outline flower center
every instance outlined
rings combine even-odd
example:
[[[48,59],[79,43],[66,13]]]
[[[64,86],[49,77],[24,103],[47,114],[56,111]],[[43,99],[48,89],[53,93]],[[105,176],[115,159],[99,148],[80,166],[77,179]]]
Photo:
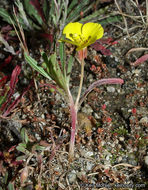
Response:
[[[76,34],[78,33],[71,34],[73,33],[69,34],[70,36],[73,40],[74,41],[79,44],[83,44],[88,42],[88,41],[91,37],[90,35],[87,39],[85,36],[81,35]]]

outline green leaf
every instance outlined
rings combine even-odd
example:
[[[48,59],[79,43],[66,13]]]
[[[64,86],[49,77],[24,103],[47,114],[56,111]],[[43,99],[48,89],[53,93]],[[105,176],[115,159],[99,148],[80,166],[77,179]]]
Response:
[[[44,72],[46,71],[40,66],[38,66],[38,64],[32,57],[28,56],[26,52],[24,54],[26,60],[30,65],[32,68],[33,68],[42,75],[48,79],[51,80],[50,76],[46,73],[48,72]]]
[[[45,52],[41,52],[41,55],[43,59],[46,64],[48,63],[48,58]]]
[[[10,15],[11,16],[5,9],[1,8],[0,9],[0,15],[3,19],[5,21],[9,23],[9,24],[13,24],[12,23],[10,19]]]
[[[61,42],[59,45],[59,50],[60,58],[62,66],[62,71],[63,69],[64,76],[66,76],[65,65],[65,56],[66,58],[65,52],[64,43]]]
[[[66,24],[70,22],[72,22],[79,18],[80,16],[81,11],[85,11],[85,10],[87,7],[90,1],[88,0],[81,0],[81,1],[80,5],[78,2],[78,4],[71,12],[66,20]]]
[[[18,147],[19,146],[25,148],[27,147],[25,143],[19,143]]]
[[[108,7],[106,8],[107,7],[100,9],[85,17],[80,20],[80,22],[93,22],[98,21],[100,17],[99,16],[103,14],[107,14],[106,13],[108,9]]]
[[[23,142],[25,142],[27,144],[29,140],[27,133],[25,128],[22,128],[21,131],[21,135]]]
[[[19,1],[21,0],[17,0],[15,3],[18,8],[19,12],[19,17],[21,18],[17,19],[20,21],[18,22],[22,24],[20,25],[22,25],[24,29],[30,29],[31,30],[32,29],[32,25],[30,24],[29,19],[28,19],[24,10],[23,4]]]
[[[106,25],[111,23],[115,23],[123,21],[122,20],[122,16],[118,15],[119,16],[111,16],[107,18],[102,20],[103,21],[99,21],[100,24],[105,26]]]
[[[6,97],[5,96],[1,96],[0,99],[0,106],[6,101]]]
[[[14,187],[14,186],[10,181],[8,185],[8,190],[15,190]]]
[[[20,143],[16,148],[17,150],[24,153],[25,154],[29,154],[29,152],[26,148],[26,144],[22,143]]]
[[[56,57],[56,53],[53,54],[49,57],[48,62],[45,62],[48,73],[49,76],[56,82],[59,87],[65,90],[67,89],[66,82],[65,78],[64,77],[58,62],[57,63]]]
[[[48,22],[49,16],[49,4],[48,0],[44,0],[43,3],[43,11],[47,22]]]
[[[4,183],[7,184],[8,176],[8,172],[6,171],[4,178]]]
[[[75,6],[76,5],[78,4],[78,0],[73,0],[68,7],[68,9],[67,13],[69,14],[71,11]]]
[[[24,6],[26,10],[27,14],[29,14],[32,18],[32,16],[37,20],[40,25],[44,24],[43,23],[42,19],[35,8],[33,7],[35,6],[31,5],[30,0],[25,0],[23,1],[24,5]]]
[[[69,84],[70,76],[71,72],[74,60],[73,56],[70,56],[69,61],[68,59],[67,72],[67,81]]]
[[[41,151],[45,150],[45,147],[37,145],[36,145],[35,149],[39,151]]]
[[[5,91],[3,96],[0,96],[0,107],[6,100],[6,99],[8,92],[10,88],[11,87],[7,87],[6,86]]]
[[[55,13],[55,5],[54,1],[51,1],[49,7],[50,5],[49,15],[50,15],[49,19],[50,17],[53,18],[49,21],[53,20],[52,21],[54,25],[56,20]],[[51,24],[50,22],[49,24]]]
[[[22,155],[24,156],[19,156],[15,159],[18,161],[20,161],[26,159],[26,155]]]

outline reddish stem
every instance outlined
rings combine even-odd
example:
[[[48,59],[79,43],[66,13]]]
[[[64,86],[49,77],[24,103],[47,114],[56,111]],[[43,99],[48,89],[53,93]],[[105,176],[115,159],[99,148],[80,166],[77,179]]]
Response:
[[[74,102],[71,94],[69,90],[68,94],[69,92],[69,105],[70,109],[71,121],[72,122],[71,125],[71,135],[69,147],[69,161],[73,161],[72,160],[74,157],[74,151],[75,137],[76,133],[77,117],[77,110],[74,104]]]

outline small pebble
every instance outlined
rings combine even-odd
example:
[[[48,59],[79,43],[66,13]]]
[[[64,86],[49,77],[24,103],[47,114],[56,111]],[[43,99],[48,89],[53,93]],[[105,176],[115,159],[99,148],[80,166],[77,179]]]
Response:
[[[115,141],[115,144],[118,144],[119,142],[119,140],[117,138]]]
[[[87,104],[86,103],[85,107],[82,108],[82,112],[87,114],[90,115],[93,111],[93,109]]]
[[[38,141],[42,140],[41,139],[41,136],[40,138],[39,134],[36,133],[35,136]]]
[[[71,183],[75,182],[77,177],[76,174],[75,170],[72,171],[72,172],[68,174],[68,179],[70,184]]]
[[[102,140],[101,142],[101,146],[104,146],[105,145],[105,141]]]
[[[124,137],[119,137],[119,140],[123,142],[124,141]]]
[[[141,69],[136,69],[131,72],[134,73],[137,77],[141,71]]]
[[[92,170],[92,169],[94,165],[95,164],[91,162],[87,162],[86,166],[86,170]]]
[[[77,177],[80,179],[83,179],[84,176],[86,176],[86,172],[84,171],[79,172],[77,173]]]
[[[117,159],[117,161],[118,163],[122,161],[122,157],[120,155]]]
[[[113,143],[110,145],[114,148],[115,147],[115,143]]]
[[[90,151],[88,151],[82,150],[81,153],[81,155],[87,158],[88,157],[90,157],[94,155],[94,153]]]
[[[115,88],[111,86],[108,86],[107,89],[108,92],[114,93],[115,92]]]
[[[139,123],[146,123],[147,125],[148,121],[148,117],[144,117],[140,119]]]
[[[14,95],[13,93],[13,96],[15,99],[19,97],[20,95],[19,91],[18,93],[17,91]]]
[[[112,156],[113,155],[109,154],[106,156],[106,160],[109,161]]]

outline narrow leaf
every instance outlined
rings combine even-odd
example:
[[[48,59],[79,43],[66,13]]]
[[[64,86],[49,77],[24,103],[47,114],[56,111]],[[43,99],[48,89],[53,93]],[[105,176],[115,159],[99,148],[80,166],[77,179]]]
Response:
[[[18,77],[21,71],[21,68],[18,64],[14,69],[11,76],[10,83],[10,89],[8,93],[7,102],[5,102],[2,106],[1,110],[3,111],[7,106],[10,102],[11,100],[11,98],[14,92],[16,85],[18,81]]]
[[[0,15],[3,19],[5,21],[9,23],[9,24],[13,24],[11,22],[9,13],[4,9],[2,8],[0,8]]]
[[[4,183],[7,184],[8,176],[8,172],[6,171],[4,178]]]
[[[66,74],[65,67],[65,54],[64,43],[61,42],[59,45],[59,50],[60,58],[62,66],[62,69],[65,77]]]
[[[67,19],[66,20],[66,24],[70,22],[72,22],[80,17],[80,15],[81,11],[85,11],[83,10],[87,8],[85,7],[89,4],[89,0],[82,0],[81,3],[76,6],[75,9],[72,10],[69,15]]]
[[[60,67],[59,64],[56,59],[56,53],[52,54],[49,58],[49,60],[46,66],[47,66],[50,77],[55,81],[60,88],[65,89],[66,87],[66,82]]]
[[[17,146],[16,149],[21,152],[26,153],[26,149],[25,148],[21,146]]]
[[[42,75],[48,79],[51,80],[50,76],[46,73],[48,72],[45,72],[43,68],[40,66],[38,66],[38,63],[31,57],[26,54],[28,53],[24,53],[26,61],[29,63],[32,68],[33,68]]]
[[[35,149],[39,151],[41,151],[45,150],[45,147],[37,145],[36,145]]]
[[[45,16],[46,22],[48,22],[49,16],[49,11],[50,9],[48,4],[49,4],[48,0],[44,0],[43,2],[43,6],[41,7],[43,7],[43,11]]]
[[[0,107],[6,100],[6,96],[1,96],[0,99]]]
[[[10,181],[8,185],[8,190],[15,190],[14,187],[14,186]]]
[[[31,4],[33,5],[42,19],[44,23],[46,22],[43,11],[38,0],[31,0],[30,3]]]
[[[5,116],[5,117],[17,106],[21,99],[26,93],[32,85],[32,80],[31,82],[28,86],[28,87],[24,89],[23,93],[12,102],[12,105],[11,103],[5,112],[4,112],[3,116]],[[9,102],[10,102],[10,101],[9,100]]]
[[[72,0],[72,1],[68,7],[68,12],[67,10],[68,13],[68,15],[77,4],[78,4],[78,0]]]
[[[41,17],[36,9],[30,2],[30,0],[26,0],[24,1],[23,1],[25,9],[26,9],[27,14],[31,15],[30,16],[30,17],[34,17],[38,22],[41,26],[43,22],[42,19],[42,17]]]
[[[106,13],[108,9],[108,7],[106,8],[107,7],[100,9],[96,11],[91,14],[90,13],[87,17],[87,15],[83,18],[79,21],[81,22],[92,22],[93,20],[97,21],[98,20],[100,15],[102,15]]]
[[[67,81],[69,84],[70,76],[71,72],[74,60],[73,56],[70,56],[69,61],[68,59],[67,72],[66,76],[67,74]]]
[[[118,78],[106,78],[108,79],[104,79],[98,80],[91,84],[85,92],[83,96],[81,97],[79,105],[80,106],[83,102],[86,97],[95,87],[106,84],[120,84],[120,85],[124,83],[124,81],[122,79]]]
[[[27,133],[25,129],[26,128],[22,128],[21,132],[21,136],[24,143],[25,142],[27,144],[29,140]]]
[[[29,19],[28,19],[24,10],[23,4],[19,1],[21,0],[17,0],[15,3],[17,5],[19,12],[19,16],[21,17],[17,20],[21,19],[20,20],[22,19],[23,23],[22,25],[24,26],[24,23],[27,27],[27,28],[31,30],[32,28],[31,24],[29,23]]]
[[[18,81],[18,77],[21,71],[21,66],[17,65],[13,71],[11,76],[10,85],[10,89],[13,90],[15,88]]]

